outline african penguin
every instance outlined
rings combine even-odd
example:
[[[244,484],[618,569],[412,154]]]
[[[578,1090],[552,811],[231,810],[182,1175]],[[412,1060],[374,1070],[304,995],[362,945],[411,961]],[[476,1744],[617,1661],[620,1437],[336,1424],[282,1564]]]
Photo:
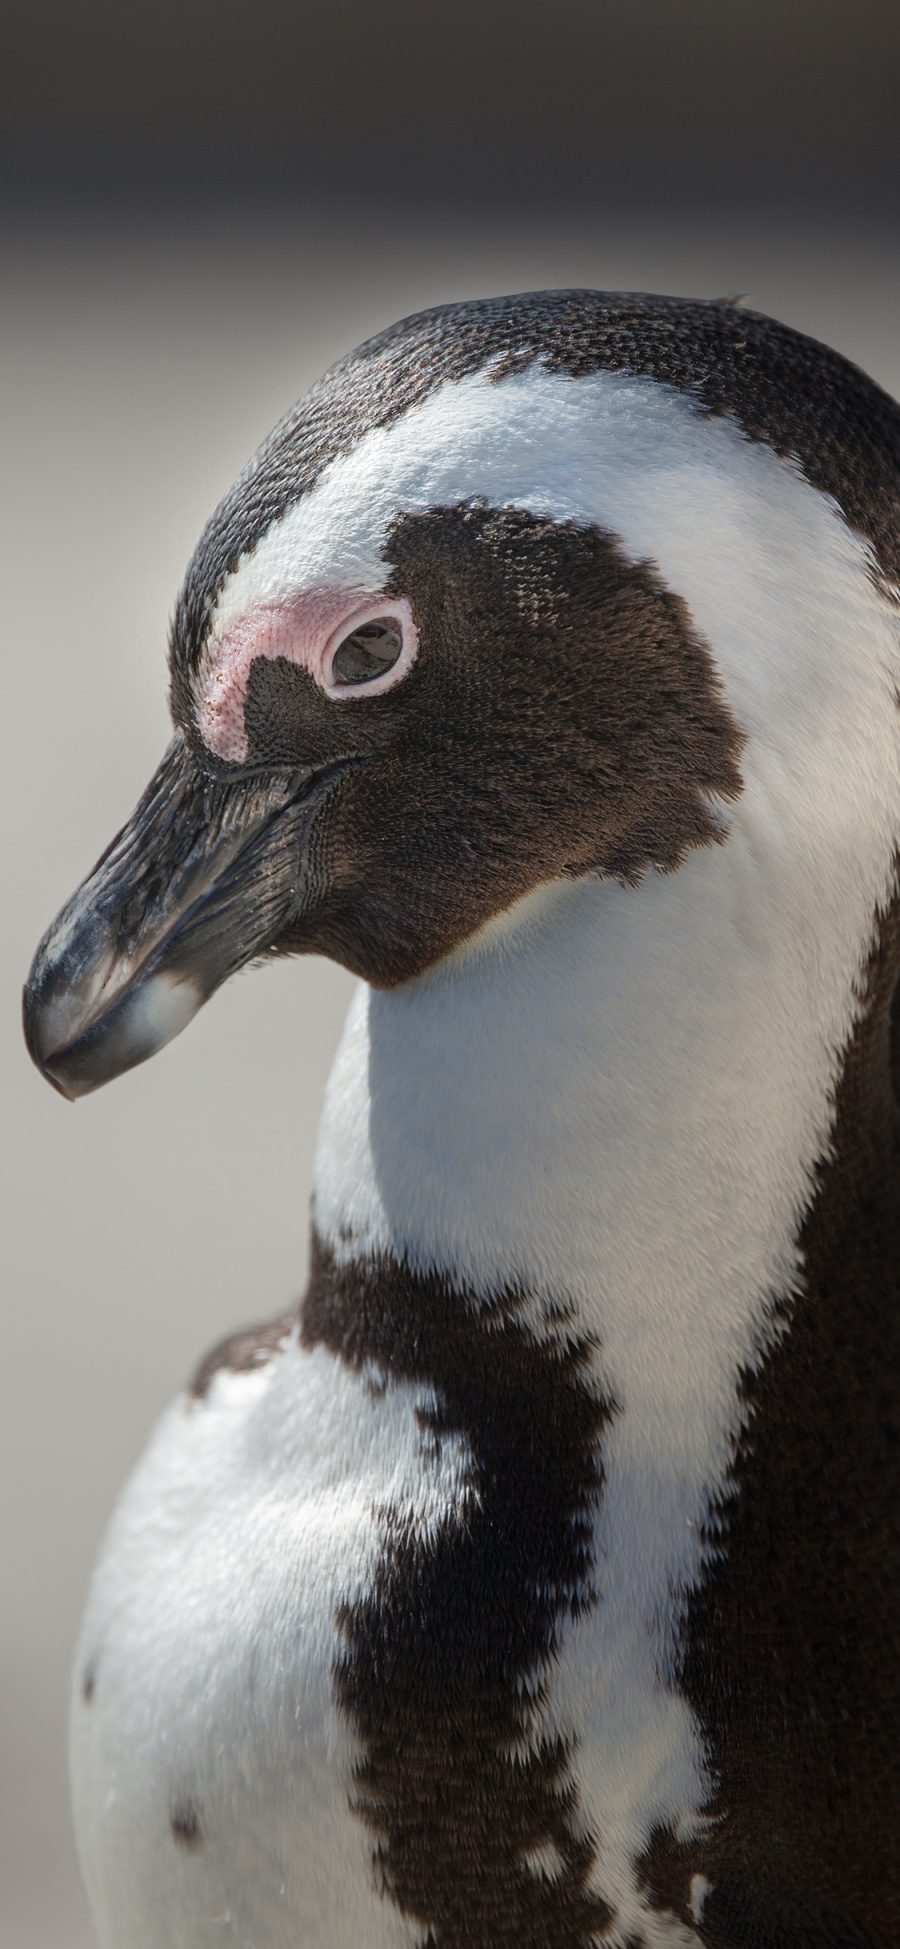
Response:
[[[73,1793],[81,1859],[102,1949],[697,1949],[897,1949],[900,1944],[900,1457],[897,1120],[890,1017],[900,964],[900,413],[872,382],[827,348],[734,304],[564,291],[445,306],[397,324],[337,364],[273,431],[211,519],[188,570],[170,642],[175,737],[133,817],[43,940],[25,994],[31,1053],[57,1088],[76,1097],[154,1053],[236,967],[270,952],[329,954],[361,978],[327,1091],[316,1164],[310,1281],[300,1307],[215,1349],[163,1420],[116,1510],[87,1604],[73,1706]]]

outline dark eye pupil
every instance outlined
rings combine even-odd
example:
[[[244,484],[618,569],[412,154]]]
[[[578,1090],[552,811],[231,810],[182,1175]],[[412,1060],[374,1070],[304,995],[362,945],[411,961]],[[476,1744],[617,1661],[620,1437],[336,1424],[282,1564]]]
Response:
[[[393,666],[401,653],[402,637],[400,626],[391,620],[364,623],[344,639],[335,652],[332,664],[332,679],[335,684],[356,684],[371,681]]]

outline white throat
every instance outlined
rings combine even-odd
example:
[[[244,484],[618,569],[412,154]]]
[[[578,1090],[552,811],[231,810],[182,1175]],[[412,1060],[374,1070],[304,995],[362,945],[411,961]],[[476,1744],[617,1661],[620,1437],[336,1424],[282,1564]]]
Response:
[[[357,993],[327,1093],[316,1171],[316,1224],[339,1258],[389,1251],[448,1275],[484,1300],[510,1281],[526,1289],[534,1329],[552,1332],[551,1308],[571,1307],[575,1330],[595,1335],[597,1383],[619,1408],[603,1440],[605,1487],[594,1553],[603,1602],[573,1634],[556,1671],[550,1715],[577,1728],[581,1802],[604,1847],[599,1885],[647,1932],[633,1865],[655,1822],[696,1825],[709,1792],[699,1731],[683,1698],[668,1686],[684,1594],[703,1572],[702,1524],[726,1471],[740,1423],[739,1376],[772,1339],[774,1299],[790,1294],[798,1276],[797,1235],[829,1137],[836,1077],[859,1007],[859,985],[879,909],[889,900],[900,822],[898,611],[876,585],[866,551],[832,506],[787,466],[719,422],[712,444],[730,443],[731,482],[685,474],[667,500],[658,487],[662,456],[633,530],[610,518],[629,553],[651,555],[712,649],[734,717],[747,735],[741,800],[724,810],[728,839],[695,852],[671,877],[651,873],[636,891],[584,880],[543,889],[457,956],[398,991]]]

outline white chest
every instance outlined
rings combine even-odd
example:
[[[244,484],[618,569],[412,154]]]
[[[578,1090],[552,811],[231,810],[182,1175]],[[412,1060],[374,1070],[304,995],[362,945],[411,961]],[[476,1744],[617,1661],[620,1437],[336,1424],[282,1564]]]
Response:
[[[95,1577],[79,1648],[73,1716],[73,1783],[79,1846],[102,1949],[194,1949],[232,1941],[246,1949],[340,1949],[393,1949],[416,1938],[375,1886],[371,1838],[350,1812],[355,1746],[332,1701],[332,1667],[340,1648],[335,1613],[367,1586],[377,1540],[374,1510],[397,1501],[423,1526],[456,1503],[463,1458],[447,1443],[439,1456],[422,1447],[415,1389],[368,1390],[323,1352],[301,1353],[293,1343],[261,1373],[217,1376],[205,1403],[178,1402],[167,1414],[120,1503]]]

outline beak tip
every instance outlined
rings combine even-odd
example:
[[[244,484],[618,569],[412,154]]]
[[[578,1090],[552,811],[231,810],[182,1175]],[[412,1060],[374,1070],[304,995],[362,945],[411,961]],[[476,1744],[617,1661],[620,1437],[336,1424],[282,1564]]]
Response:
[[[78,1093],[67,1088],[64,1082],[54,1074],[52,1067],[48,1065],[39,1065],[41,1074],[56,1092],[68,1103],[73,1103],[77,1101]]]
[[[25,1043],[30,1058],[41,1074],[52,1080],[48,1073],[46,1065],[49,1054],[46,1031],[46,1013],[42,1005],[41,986],[38,975],[39,954],[35,959],[22,995],[22,1024]]]
[[[160,971],[116,995],[104,1013],[81,1023],[73,1017],[70,1035],[61,1042],[47,1034],[47,1014],[53,1027],[52,1012],[41,1010],[40,997],[26,995],[26,1043],[39,1072],[67,1101],[74,1102],[151,1057],[187,1025],[204,1001],[204,992],[196,981]]]
[[[22,1009],[24,1038],[28,1054],[39,1073],[50,1086],[67,1101],[75,1102],[78,1092],[70,1088],[63,1074],[58,1073],[56,1063],[64,1053],[63,1049],[55,1046],[55,1038],[52,1033],[52,1023],[40,982],[36,977],[37,960],[23,991],[23,1005]]]

